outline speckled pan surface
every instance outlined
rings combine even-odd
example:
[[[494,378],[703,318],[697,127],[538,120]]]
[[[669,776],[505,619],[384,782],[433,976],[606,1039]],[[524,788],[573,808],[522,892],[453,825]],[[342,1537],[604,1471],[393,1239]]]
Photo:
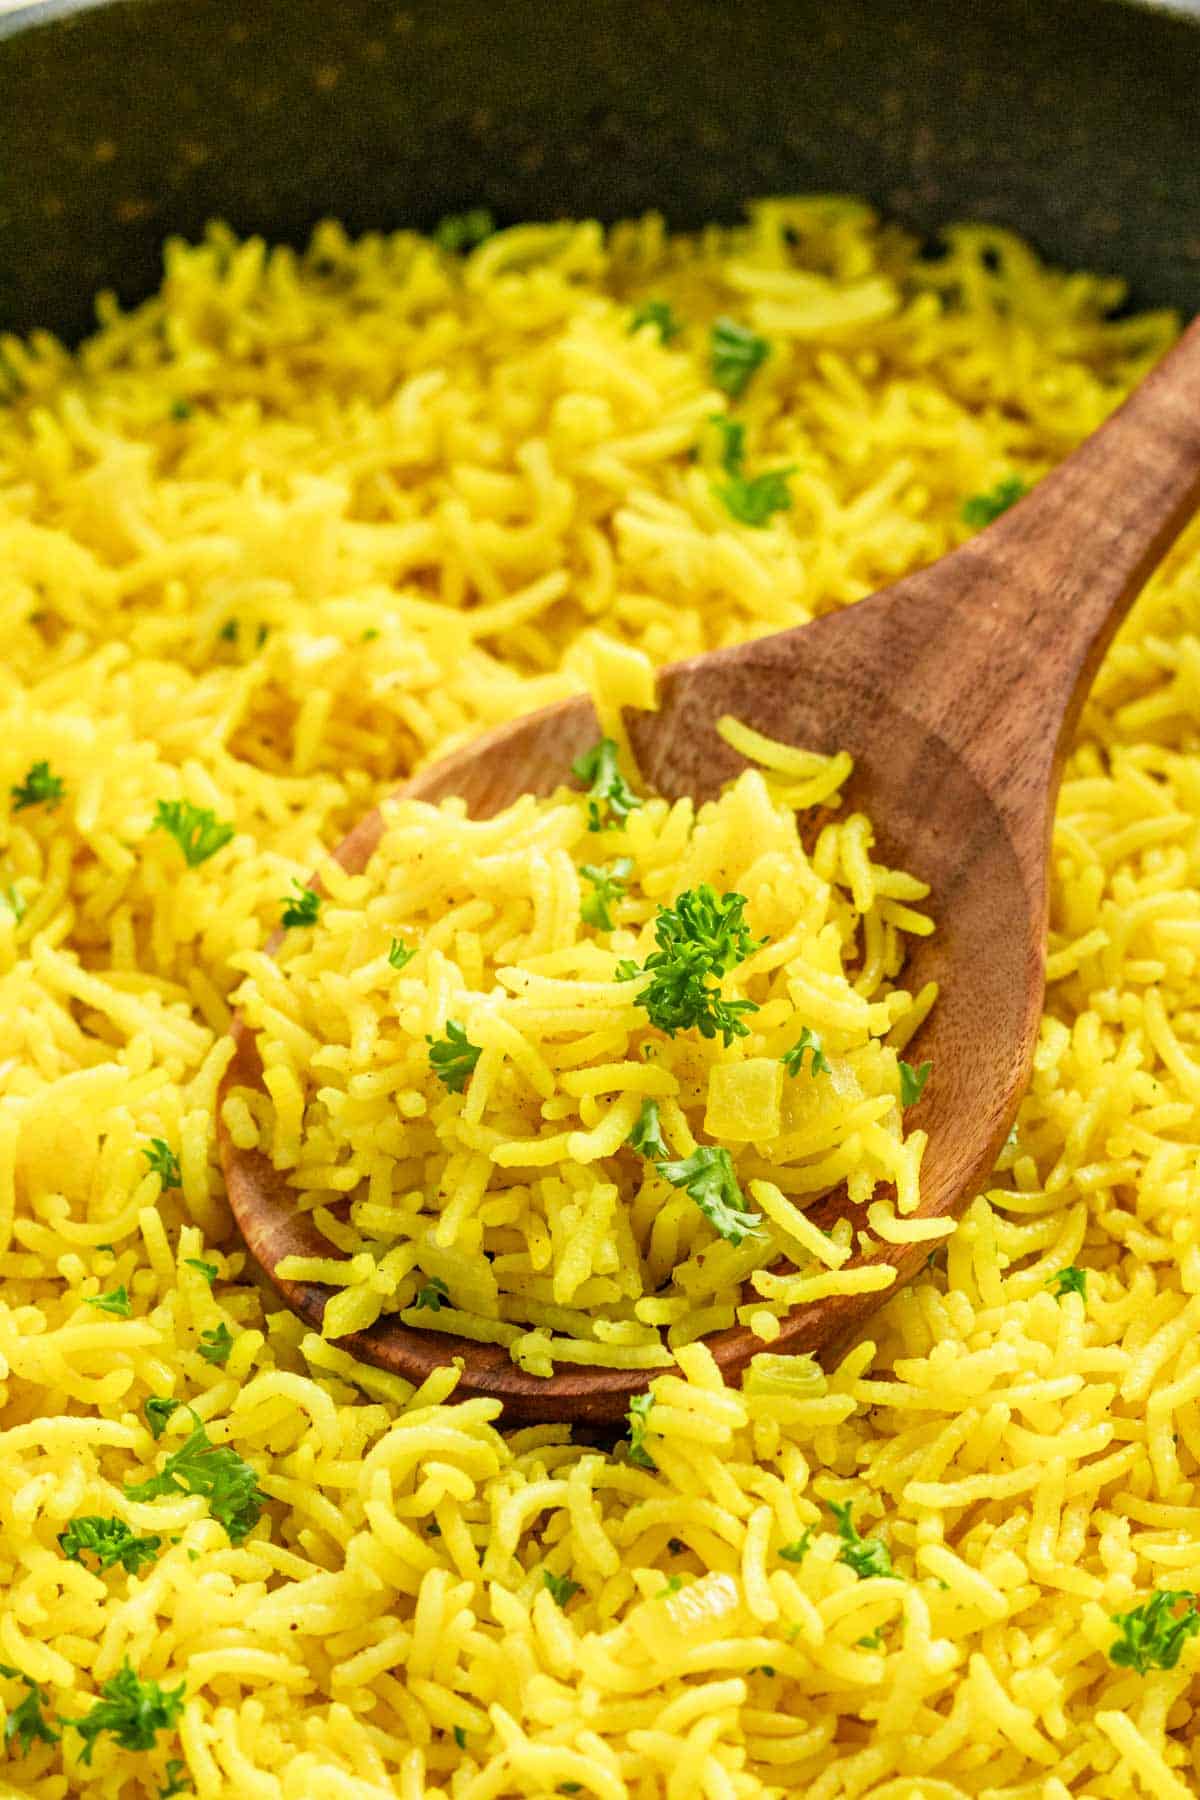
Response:
[[[107,285],[132,299],[156,285],[160,241],[172,230],[195,234],[212,215],[275,237],[299,239],[319,215],[338,214],[352,229],[425,222],[464,202],[486,202],[505,220],[586,212],[610,218],[658,205],[679,225],[732,215],[747,193],[836,189],[865,194],[924,230],[961,215],[1015,225],[1064,263],[1123,272],[1140,302],[1200,307],[1200,29],[1195,8],[1150,11],[1108,0],[743,0],[511,0],[499,5],[460,0],[122,0],[78,6],[53,0],[0,17],[0,330],[46,324],[74,336],[87,326],[93,291]]]

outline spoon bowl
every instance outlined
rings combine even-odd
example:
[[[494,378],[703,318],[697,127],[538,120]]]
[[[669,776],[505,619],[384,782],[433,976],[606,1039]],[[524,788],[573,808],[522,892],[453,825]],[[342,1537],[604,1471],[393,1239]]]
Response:
[[[664,797],[712,798],[745,764],[715,731],[726,714],[779,741],[855,758],[843,803],[871,817],[879,857],[928,881],[936,932],[913,947],[902,978],[911,990],[935,979],[940,997],[913,1044],[934,1071],[906,1122],[928,1133],[917,1218],[953,1217],[983,1183],[1014,1120],[1032,1064],[1044,994],[1049,838],[1062,763],[1092,676],[1121,617],[1200,499],[1200,322],[1099,431],[994,524],[939,562],[851,607],[794,630],[673,665],[660,673],[658,710],[627,715],[629,735],[645,782]],[[516,1368],[506,1350],[387,1320],[338,1341],[353,1355],[417,1382],[455,1357],[463,1363],[457,1394],[497,1397],[511,1422],[617,1423],[649,1379],[645,1371],[572,1367],[545,1379]],[[580,696],[514,722],[419,773],[399,793],[432,802],[458,794],[474,817],[491,816],[524,793],[549,794],[600,733],[592,703]],[[311,1218],[296,1211],[287,1179],[261,1153],[237,1149],[220,1119],[219,1142],[231,1205],[250,1252],[294,1311],[318,1330],[331,1289],[274,1275],[283,1257],[332,1254]],[[897,1281],[885,1291],[833,1297],[794,1308],[771,1350],[832,1354],[926,1261],[928,1245],[875,1243],[844,1266],[890,1262]],[[726,1379],[736,1379],[764,1344],[741,1326],[706,1339]],[[368,814],[333,853],[350,873],[364,869],[384,829],[379,812]],[[240,1022],[223,1088],[262,1085],[252,1036]],[[846,1208],[837,1190],[808,1209],[818,1226],[831,1226]]]

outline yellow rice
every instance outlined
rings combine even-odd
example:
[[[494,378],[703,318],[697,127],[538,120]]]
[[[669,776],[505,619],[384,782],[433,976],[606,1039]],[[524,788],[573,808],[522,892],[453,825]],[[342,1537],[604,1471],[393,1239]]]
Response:
[[[853,201],[768,202],[743,230],[669,241],[660,223],[533,227],[489,240],[461,266],[407,235],[352,244],[326,226],[304,259],[215,233],[200,248],[170,247],[163,295],[129,317],[105,302],[98,336],[72,357],[47,340],[2,346],[12,405],[0,408],[0,794],[46,758],[65,785],[62,804],[9,812],[0,847],[0,1661],[9,1722],[37,1682],[48,1713],[79,1719],[122,1666],[188,1691],[180,1722],[136,1753],[101,1735],[86,1767],[77,1731],[0,1760],[0,1794],[151,1797],[177,1758],[200,1795],[270,1800],[546,1796],[959,1800],[1182,1799],[1200,1786],[1193,1636],[1173,1668],[1139,1673],[1112,1663],[1113,1622],[1158,1589],[1200,1589],[1200,742],[1200,538],[1173,553],[1109,653],[1069,762],[1055,837],[1050,989],[1035,1073],[1013,1141],[944,1253],[830,1375],[764,1361],[743,1392],[724,1391],[697,1343],[658,1382],[644,1440],[656,1470],[546,1428],[499,1434],[488,1403],[454,1404],[452,1369],[414,1395],[309,1333],[246,1277],[214,1163],[213,1105],[233,984],[278,920],[280,901],[384,786],[449,741],[589,681],[599,632],[658,661],[844,605],[959,541],[961,502],[1014,472],[1032,480],[1096,424],[1173,337],[1170,317],[1108,318],[1119,284],[1050,270],[1002,232],[963,227],[935,261]],[[792,505],[760,530],[732,522],[690,451],[720,398],[707,377],[706,325],[722,311],[762,330],[775,348],[740,404],[752,467],[793,463]],[[238,1547],[197,1497],[127,1500],[187,1433],[182,1412],[153,1441],[143,1402],[180,1395],[254,1468],[268,1504]],[[163,1544],[139,1575],[66,1561],[56,1538],[80,1514],[116,1515]],[[193,870],[153,822],[157,801],[185,798],[236,825],[233,841]],[[885,1541],[898,1579],[853,1573],[827,1502]],[[633,302],[668,297],[687,328],[671,345],[627,326]],[[163,1192],[142,1151],[156,1137],[176,1149],[182,1185]],[[1045,1285],[1069,1264],[1088,1269],[1086,1297]],[[222,1323],[234,1340],[223,1367],[200,1352]],[[125,1285],[129,1319],[84,1304]],[[580,1584],[560,1608],[544,1574]]]

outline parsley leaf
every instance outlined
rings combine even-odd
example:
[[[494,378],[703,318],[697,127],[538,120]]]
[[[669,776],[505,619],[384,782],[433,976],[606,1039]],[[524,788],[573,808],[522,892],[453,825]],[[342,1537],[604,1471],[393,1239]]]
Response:
[[[446,1023],[446,1037],[439,1041],[427,1035],[426,1041],[430,1045],[429,1062],[433,1072],[450,1092],[462,1093],[482,1054],[481,1048],[469,1043],[464,1026],[449,1018]]]
[[[193,1791],[193,1784],[186,1774],[187,1764],[179,1758],[172,1758],[167,1761],[165,1772],[167,1778],[166,1785],[158,1789],[158,1800],[174,1800],[174,1796]]]
[[[932,1069],[932,1061],[925,1061],[915,1069],[901,1058],[898,1063],[900,1079],[900,1095],[902,1107],[906,1108],[914,1104],[920,1099]]]
[[[450,254],[465,254],[496,232],[496,222],[490,210],[482,206],[461,213],[445,215],[434,227],[432,238],[438,247]]]
[[[436,1313],[450,1304],[449,1290],[441,1278],[433,1277],[430,1282],[419,1290],[412,1304],[414,1308],[430,1310]]]
[[[1086,1303],[1086,1288],[1088,1271],[1072,1264],[1057,1271],[1048,1278],[1045,1285],[1054,1289],[1055,1298],[1060,1301],[1069,1293],[1077,1293]]]
[[[614,740],[605,737],[571,763],[571,773],[580,781],[588,784],[588,804],[589,830],[598,831],[609,825],[623,822],[632,811],[642,806],[643,802],[627,784],[618,767],[618,748]]]
[[[55,809],[63,798],[65,787],[61,778],[51,772],[48,761],[41,760],[34,763],[27,772],[22,782],[11,787],[10,791],[13,803],[13,810],[17,811],[38,805],[45,805],[49,811]]]
[[[155,1535],[137,1536],[125,1522],[115,1517],[85,1516],[71,1519],[67,1532],[59,1534],[58,1541],[66,1557],[77,1562],[83,1562],[83,1552],[88,1551],[96,1555],[102,1572],[118,1563],[129,1573],[137,1573],[144,1563],[153,1562],[161,1546],[161,1538]]]
[[[453,1734],[456,1745],[461,1749],[466,1749],[466,1733],[464,1728],[456,1725],[453,1729]]]
[[[863,1538],[853,1526],[851,1504],[840,1505],[832,1501],[827,1503],[837,1522],[841,1546],[838,1559],[851,1568],[859,1578],[884,1577],[899,1579],[892,1567],[889,1551],[881,1539],[874,1537]]]
[[[653,1098],[646,1098],[643,1102],[638,1118],[626,1141],[643,1157],[665,1161],[670,1155],[670,1150],[662,1136],[660,1124],[658,1103]]]
[[[644,1441],[650,1413],[654,1403],[653,1394],[646,1392],[631,1397],[627,1415],[630,1431],[629,1461],[639,1467],[654,1470],[658,1467],[644,1446]]]
[[[1197,1594],[1184,1590],[1158,1590],[1145,1603],[1124,1614],[1111,1615],[1112,1622],[1119,1627],[1119,1635],[1107,1652],[1113,1664],[1144,1674],[1153,1669],[1170,1670],[1177,1666],[1182,1649],[1188,1638],[1200,1631],[1200,1613]],[[1183,1603],[1187,1609],[1180,1614],[1176,1609]]]
[[[235,834],[235,825],[231,822],[218,821],[212,809],[197,807],[187,800],[175,801],[158,800],[151,831],[164,830],[174,837],[189,867],[195,867],[211,857],[231,841]]]
[[[811,1547],[814,1528],[810,1526],[805,1529],[800,1539],[780,1547],[778,1551],[779,1556],[782,1560],[793,1563],[801,1563]]]
[[[217,1366],[225,1366],[235,1341],[227,1324],[223,1321],[216,1327],[201,1333],[198,1347],[199,1353],[206,1361]]]
[[[234,1544],[240,1543],[258,1522],[266,1497],[258,1487],[255,1472],[230,1445],[213,1446],[198,1415],[189,1408],[195,1426],[184,1444],[168,1457],[161,1471],[142,1483],[125,1483],[125,1493],[131,1500],[147,1500],[179,1493],[203,1495],[207,1500],[209,1512],[225,1529]]]
[[[709,978],[717,978],[748,957],[767,940],[753,940],[743,919],[746,897],[733,892],[720,896],[706,883],[680,895],[672,908],[659,907],[654,931],[658,948],[647,957],[641,972],[651,978],[636,998],[649,1016],[651,1024],[670,1035],[695,1026],[706,1039],[720,1034],[727,1047],[734,1037],[749,1035],[740,1015],[759,1010],[751,1000],[725,1001]],[[618,964],[617,979],[631,979],[638,973],[635,965]]]
[[[161,1138],[153,1138],[149,1147],[144,1147],[142,1153],[152,1170],[159,1175],[161,1188],[165,1191],[181,1188],[182,1182],[180,1163],[176,1154],[169,1144]]]
[[[722,1238],[736,1246],[747,1236],[755,1234],[761,1222],[761,1214],[747,1211],[728,1149],[700,1145],[688,1158],[677,1161],[659,1161],[655,1165],[667,1181],[686,1192]]]
[[[24,917],[27,909],[26,901],[17,888],[12,884],[8,884],[0,895],[6,908],[10,912],[15,923],[19,924]]]
[[[712,377],[718,387],[735,399],[742,396],[750,380],[769,355],[770,346],[766,340],[748,328],[723,315],[713,323],[710,338],[710,358]]]
[[[542,1572],[543,1585],[550,1593],[560,1608],[565,1609],[573,1595],[581,1590],[582,1585],[564,1576],[555,1574],[551,1570],[544,1568]]]
[[[86,1740],[80,1757],[81,1763],[90,1764],[97,1738],[103,1732],[111,1732],[121,1748],[135,1751],[153,1749],[157,1732],[174,1726],[183,1711],[185,1682],[173,1689],[164,1689],[154,1680],[140,1681],[127,1658],[118,1674],[103,1684],[100,1699],[88,1714],[77,1720],[62,1720]]]
[[[658,331],[661,342],[665,345],[678,335],[683,328],[682,322],[675,314],[669,302],[657,299],[642,301],[633,311],[628,329],[631,335],[649,324]]]
[[[831,1073],[831,1066],[824,1055],[822,1039],[817,1033],[805,1026],[796,1042],[780,1059],[790,1076],[796,1077],[803,1071],[805,1053],[810,1053],[809,1074],[813,1077],[820,1073]]]
[[[725,473],[735,477],[742,474],[745,454],[745,427],[743,423],[729,418],[723,414],[711,414],[708,421],[720,438],[720,464]]]
[[[293,877],[292,885],[296,892],[295,897],[283,897],[282,902],[281,926],[285,929],[308,926],[317,923],[322,897],[311,887]]]
[[[194,407],[189,401],[183,398],[176,398],[171,404],[169,411],[169,417],[176,422],[184,422],[192,418],[194,414]]]
[[[573,1795],[582,1792],[582,1784],[574,1781],[565,1781],[557,1785],[556,1793],[564,1795]]]
[[[684,1577],[678,1574],[674,1574],[668,1580],[665,1586],[656,1593],[653,1597],[657,1599],[665,1599],[679,1591],[684,1586]]]
[[[16,1668],[0,1664],[0,1676],[23,1681],[28,1692],[17,1706],[7,1709],[4,1738],[6,1747],[15,1740],[19,1742],[22,1755],[27,1755],[35,1740],[50,1744],[58,1743],[61,1734],[53,1729],[42,1714],[45,1695],[40,1685]]]
[[[416,949],[402,944],[399,939],[393,938],[388,953],[388,961],[391,967],[398,971],[403,970],[411,960],[415,957]]]
[[[581,921],[604,931],[613,931],[614,923],[608,907],[625,895],[627,880],[633,869],[632,858],[624,857],[616,860],[607,868],[586,864],[581,866],[579,872],[592,886],[594,891],[582,899],[580,907]]]
[[[792,501],[786,478],[795,470],[790,466],[762,473],[754,478],[737,475],[725,484],[714,484],[715,491],[731,515],[739,522],[759,529],[767,525],[774,513],[791,509]]]
[[[132,1309],[126,1288],[123,1284],[108,1293],[86,1298],[85,1303],[99,1311],[123,1318],[131,1318]]]
[[[884,1627],[880,1626],[873,1633],[860,1637],[856,1642],[859,1647],[870,1649],[877,1649],[882,1647],[884,1639]]]
[[[150,1396],[145,1403],[144,1409],[151,1434],[156,1441],[161,1438],[169,1419],[182,1404],[180,1400],[168,1397]]]
[[[218,1266],[207,1262],[200,1258],[183,1258],[185,1265],[194,1269],[202,1275],[211,1289],[219,1273]]]
[[[1026,482],[1019,476],[1012,475],[1003,478],[992,490],[971,496],[962,505],[961,516],[964,523],[975,528],[984,527],[998,518],[1029,491]]]

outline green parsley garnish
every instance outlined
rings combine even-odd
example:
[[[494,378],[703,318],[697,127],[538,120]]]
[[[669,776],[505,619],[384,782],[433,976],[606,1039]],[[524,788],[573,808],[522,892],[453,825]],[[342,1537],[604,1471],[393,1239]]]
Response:
[[[616,860],[607,868],[586,864],[581,866],[579,872],[592,886],[594,891],[581,900],[580,915],[583,922],[604,931],[612,931],[614,926],[609,907],[625,895],[627,880],[633,869],[632,859],[625,857]]]
[[[466,1733],[464,1728],[456,1725],[453,1729],[453,1734],[456,1745],[461,1749],[466,1749]]]
[[[974,528],[984,527],[999,517],[1028,492],[1027,484],[1020,476],[1012,475],[1002,479],[993,489],[970,497],[962,505],[961,516],[964,523]]]
[[[666,1180],[686,1192],[721,1237],[736,1246],[747,1236],[754,1235],[761,1222],[761,1214],[747,1211],[728,1149],[711,1146],[700,1146],[688,1158],[677,1161],[659,1161],[655,1165]]]
[[[810,1526],[805,1529],[800,1539],[780,1547],[778,1553],[781,1559],[788,1562],[801,1563],[810,1549],[814,1528]]]
[[[239,629],[237,619],[231,617],[222,624],[218,633],[218,640],[227,643],[236,643]]]
[[[441,1527],[436,1520],[431,1520],[426,1527],[426,1535],[432,1538],[440,1538],[442,1535]]]
[[[670,1150],[662,1136],[659,1118],[658,1102],[648,1096],[643,1102],[638,1118],[626,1141],[642,1156],[656,1161],[669,1159]]]
[[[666,1584],[653,1598],[664,1599],[679,1591],[684,1586],[684,1577],[678,1574],[674,1574],[668,1580]]]
[[[58,806],[64,796],[65,788],[63,780],[51,772],[48,761],[40,760],[31,765],[22,782],[10,788],[14,812],[38,805],[45,805],[51,811]]]
[[[588,814],[590,831],[601,831],[605,826],[623,822],[632,811],[642,806],[643,802],[627,784],[618,767],[618,748],[614,740],[605,738],[571,762],[571,772],[580,781],[588,784]]]
[[[1121,1633],[1107,1651],[1113,1664],[1144,1674],[1151,1669],[1171,1670],[1177,1666],[1185,1642],[1200,1630],[1200,1613],[1197,1594],[1184,1590],[1158,1590],[1144,1604],[1126,1613],[1110,1616]],[[1181,1613],[1176,1610],[1182,1603],[1187,1609]]]
[[[573,1795],[582,1792],[582,1784],[574,1781],[564,1781],[558,1785],[556,1792],[563,1795]]]
[[[284,897],[282,901],[281,925],[285,929],[314,925],[317,921],[321,904],[321,896],[311,887],[293,877],[292,885],[296,892],[295,897]]]
[[[735,399],[740,398],[752,377],[767,358],[770,348],[766,339],[724,315],[713,323],[710,338],[710,360],[712,377],[718,387]]]
[[[200,1258],[183,1258],[185,1265],[194,1269],[203,1276],[211,1289],[219,1273],[218,1266],[207,1262]]]
[[[416,954],[416,949],[403,944],[397,939],[393,937],[388,953],[388,961],[391,967],[398,971],[403,970]]]
[[[178,422],[184,422],[192,418],[194,411],[192,404],[187,399],[177,398],[170,404],[169,415],[172,420]]]
[[[884,1626],[879,1626],[875,1631],[856,1640],[858,1646],[867,1649],[877,1649],[882,1646],[884,1638]]]
[[[428,1035],[426,1041],[430,1045],[429,1062],[433,1072],[450,1092],[462,1093],[482,1054],[481,1048],[468,1042],[464,1026],[449,1018],[446,1023],[446,1037],[439,1041]]]
[[[902,1107],[906,1108],[914,1104],[920,1099],[932,1069],[931,1061],[925,1061],[915,1069],[901,1058],[898,1063],[900,1079],[900,1095]]]
[[[36,1739],[49,1745],[59,1741],[61,1734],[53,1729],[44,1716],[41,1710],[46,1698],[41,1686],[22,1672],[10,1666],[0,1664],[0,1676],[23,1681],[28,1692],[17,1706],[7,1709],[4,1738],[6,1747],[17,1739],[22,1755],[27,1755]]]
[[[776,1671],[773,1665],[763,1664],[752,1666],[748,1672],[751,1676],[756,1673],[761,1673],[770,1678],[774,1678]]]
[[[258,1487],[255,1472],[229,1445],[213,1446],[198,1415],[189,1407],[195,1425],[186,1442],[168,1457],[161,1471],[144,1482],[124,1484],[127,1497],[134,1500],[148,1500],[180,1493],[202,1495],[207,1499],[209,1513],[224,1527],[233,1543],[240,1543],[258,1523],[266,1497]]]
[[[165,1690],[154,1680],[140,1681],[127,1658],[118,1674],[103,1684],[100,1699],[88,1714],[77,1720],[62,1720],[86,1740],[80,1757],[81,1763],[90,1764],[96,1740],[102,1732],[112,1733],[121,1748],[136,1751],[153,1749],[158,1731],[174,1727],[183,1709],[185,1685],[182,1681],[177,1688]]]
[[[713,483],[713,489],[732,516],[742,523],[756,527],[766,526],[774,512],[791,508],[791,497],[786,478],[793,472],[791,467],[777,469],[749,479],[744,472],[744,425],[720,415],[713,415],[710,422],[720,433],[722,441],[721,466],[730,479],[725,484]]]
[[[630,1431],[629,1461],[639,1467],[655,1471],[657,1465],[643,1445],[650,1413],[654,1403],[653,1394],[646,1392],[631,1397],[627,1415]]]
[[[180,1400],[168,1397],[151,1396],[145,1403],[144,1409],[151,1434],[156,1441],[160,1439],[170,1418],[182,1404]]]
[[[217,1366],[225,1366],[235,1341],[227,1324],[223,1321],[216,1327],[201,1333],[198,1346],[199,1354],[207,1361]]]
[[[67,1532],[59,1534],[58,1541],[66,1557],[77,1562],[83,1562],[83,1552],[90,1552],[97,1557],[100,1570],[105,1570],[119,1563],[129,1574],[137,1573],[143,1565],[154,1560],[161,1546],[162,1539],[156,1535],[137,1536],[125,1522],[115,1517],[84,1516],[71,1519]]]
[[[1086,1303],[1086,1288],[1088,1271],[1072,1264],[1057,1271],[1048,1278],[1045,1285],[1052,1288],[1056,1299],[1061,1301],[1067,1293],[1077,1293]]]
[[[831,1066],[823,1053],[823,1044],[820,1036],[809,1028],[804,1027],[796,1043],[780,1058],[789,1075],[796,1077],[803,1071],[805,1054],[810,1054],[809,1074],[813,1077],[820,1073],[831,1073]]]
[[[210,858],[231,841],[235,834],[233,822],[218,821],[212,809],[197,807],[187,800],[175,801],[158,800],[151,831],[164,830],[175,839],[189,867],[195,867]]]
[[[884,1577],[899,1579],[893,1568],[887,1547],[881,1539],[873,1537],[863,1538],[853,1526],[851,1504],[840,1505],[830,1500],[828,1505],[837,1522],[841,1546],[838,1559],[852,1569],[859,1578]]]
[[[123,1284],[108,1293],[86,1298],[85,1303],[99,1311],[121,1318],[128,1318],[132,1316],[132,1309],[126,1288]]]
[[[650,299],[639,304],[632,313],[629,328],[630,335],[649,325],[656,329],[663,344],[667,344],[683,330],[682,322],[675,314],[669,302],[657,299]]]
[[[657,949],[648,956],[641,970],[625,960],[617,967],[617,979],[632,979],[643,973],[651,979],[635,998],[646,1011],[652,1025],[668,1034],[695,1027],[708,1039],[720,1034],[727,1047],[735,1036],[747,1036],[749,1030],[739,1015],[759,1010],[751,1000],[724,1001],[715,983],[723,974],[755,952],[765,940],[753,940],[743,918],[746,896],[731,892],[719,897],[711,886],[704,884],[679,896],[672,908],[659,907],[655,927]]]
[[[413,1302],[415,1308],[437,1312],[451,1303],[448,1287],[440,1278],[435,1277],[419,1290]]]
[[[149,1147],[144,1147],[142,1153],[151,1168],[160,1177],[160,1184],[163,1191],[181,1188],[182,1184],[181,1168],[177,1155],[167,1142],[160,1138],[153,1138]]]
[[[27,909],[25,900],[13,884],[8,884],[0,894],[0,898],[7,909],[11,914],[15,923],[19,924],[25,915]]]
[[[565,1576],[555,1574],[551,1570],[543,1568],[542,1573],[543,1584],[560,1608],[565,1609],[573,1595],[582,1590],[581,1585]]]
[[[496,232],[496,222],[490,210],[482,206],[461,213],[445,215],[434,228],[431,236],[438,247],[450,254],[462,254],[476,247]]]
[[[167,1779],[166,1785],[158,1789],[158,1800],[174,1800],[174,1796],[193,1791],[193,1784],[186,1774],[187,1764],[179,1758],[172,1758],[167,1761],[165,1772]]]

